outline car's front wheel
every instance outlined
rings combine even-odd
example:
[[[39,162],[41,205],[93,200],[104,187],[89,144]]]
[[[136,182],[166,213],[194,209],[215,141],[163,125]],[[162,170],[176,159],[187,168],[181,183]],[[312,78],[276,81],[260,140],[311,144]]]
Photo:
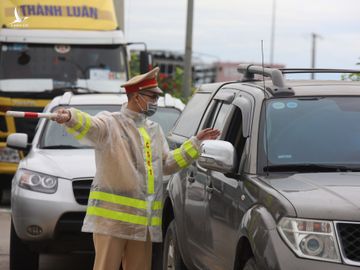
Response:
[[[164,242],[163,265],[163,270],[186,270],[186,268],[182,260],[178,245],[175,229],[175,220],[173,220],[169,225],[168,229],[167,229],[165,238]]]
[[[13,223],[11,221],[10,242],[10,270],[38,270],[39,266],[39,253],[33,251],[20,239],[16,233]]]

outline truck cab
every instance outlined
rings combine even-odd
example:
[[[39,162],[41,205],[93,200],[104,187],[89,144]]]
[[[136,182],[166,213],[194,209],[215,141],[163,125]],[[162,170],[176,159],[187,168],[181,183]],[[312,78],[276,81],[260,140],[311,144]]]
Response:
[[[123,14],[118,12],[116,17],[114,4],[113,0],[102,1],[96,4],[84,1],[83,5],[66,1],[44,1],[40,4],[36,1],[13,1],[6,0],[0,2],[0,149],[0,187],[9,184],[11,178],[17,167],[19,161],[25,154],[5,147],[5,142],[8,135],[15,132],[28,133],[30,143],[38,120],[23,120],[5,116],[6,110],[29,111],[41,112],[52,98],[67,91],[78,93],[119,93],[123,92],[120,85],[129,78],[129,59],[124,34],[118,25],[123,19]]]

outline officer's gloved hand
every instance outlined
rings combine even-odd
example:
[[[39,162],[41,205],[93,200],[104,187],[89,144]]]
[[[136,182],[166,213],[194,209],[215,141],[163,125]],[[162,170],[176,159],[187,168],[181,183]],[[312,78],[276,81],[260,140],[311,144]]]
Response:
[[[50,119],[57,122],[57,123],[62,124],[69,121],[71,117],[71,115],[70,110],[61,108],[55,111],[56,115]]]

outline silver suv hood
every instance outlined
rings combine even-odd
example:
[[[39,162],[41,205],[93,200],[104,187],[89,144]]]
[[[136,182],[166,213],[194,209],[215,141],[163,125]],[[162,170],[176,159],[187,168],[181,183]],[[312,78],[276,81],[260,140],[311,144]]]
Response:
[[[284,177],[275,176],[265,179],[277,190],[291,202],[296,210],[298,217],[307,218],[335,220],[345,220],[360,221],[360,173],[356,172],[349,172],[347,173],[318,173],[298,174],[288,175]]]
[[[31,151],[27,157],[20,163],[20,167],[26,169],[43,173],[59,177],[68,179],[81,178],[90,178],[94,177],[95,173],[95,157],[93,149],[60,150],[40,150],[38,149],[34,151]]]

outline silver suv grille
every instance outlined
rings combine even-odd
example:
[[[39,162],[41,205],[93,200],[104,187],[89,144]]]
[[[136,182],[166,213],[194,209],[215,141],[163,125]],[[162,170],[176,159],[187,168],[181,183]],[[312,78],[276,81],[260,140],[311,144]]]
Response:
[[[74,195],[77,202],[78,203],[82,205],[87,205],[90,189],[92,181],[92,179],[84,179],[80,180],[73,180],[73,183],[72,181]]]
[[[343,257],[347,263],[351,264],[355,263],[356,265],[360,264],[360,223],[342,223],[340,222],[336,224],[338,237],[340,241],[341,248]]]

